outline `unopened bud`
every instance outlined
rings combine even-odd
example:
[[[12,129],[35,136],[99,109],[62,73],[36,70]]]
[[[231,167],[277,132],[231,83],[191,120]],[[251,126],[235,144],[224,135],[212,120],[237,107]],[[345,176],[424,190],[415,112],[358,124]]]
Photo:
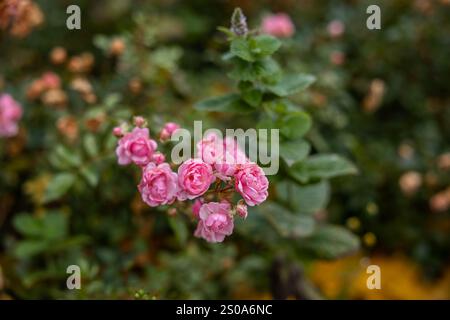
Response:
[[[135,116],[133,120],[134,120],[134,125],[141,128],[142,127],[146,125],[146,120],[141,116]]]
[[[239,36],[246,36],[248,33],[248,29],[245,16],[240,8],[236,8],[233,13],[232,15],[231,22],[231,31],[235,34]]]

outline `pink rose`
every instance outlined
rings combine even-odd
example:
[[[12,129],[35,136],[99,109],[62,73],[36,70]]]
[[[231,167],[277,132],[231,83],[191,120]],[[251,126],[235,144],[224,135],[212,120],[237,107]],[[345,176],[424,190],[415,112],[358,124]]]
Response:
[[[204,162],[200,159],[188,159],[179,167],[178,172],[178,181],[180,189],[179,192],[179,199],[182,200],[189,199],[193,199],[203,194],[207,191],[211,184],[215,179],[212,168],[210,165]]]
[[[278,37],[291,37],[295,31],[295,27],[290,18],[287,14],[283,13],[271,15],[265,17],[262,22],[262,26],[261,26],[263,33],[264,33]]]
[[[22,116],[23,111],[21,106],[13,99],[11,95],[7,94],[2,94],[0,97],[0,137],[10,137],[15,136],[18,132],[18,126],[17,122],[19,121]]]
[[[223,142],[223,149],[224,151],[220,157],[219,156],[214,165],[216,172],[217,177],[224,181],[227,181],[231,179],[230,177],[234,176],[236,170],[236,166],[240,164],[244,164],[249,162],[249,160],[244,152],[240,149],[239,145],[235,139],[227,136]]]
[[[223,181],[229,181],[236,171],[236,165],[232,164],[224,163],[218,163],[214,164],[214,166],[215,171],[216,169],[215,175],[220,179]]]
[[[197,156],[207,163],[212,164],[219,163],[238,164],[242,164],[248,162],[248,159],[244,152],[242,151],[237,142],[233,137],[225,137],[225,141],[220,137],[219,137],[214,133],[208,134],[208,136],[197,143]]]
[[[249,162],[249,159],[247,157],[245,153],[240,147],[238,143],[235,138],[231,137],[226,137],[224,141],[224,150],[225,150],[224,154],[223,159],[225,163],[240,164],[244,164]]]
[[[116,153],[118,157],[118,163],[121,165],[126,165],[132,162],[134,162],[136,165],[143,166],[147,165],[152,159],[153,154],[157,146],[156,142],[149,138],[149,132],[147,128],[141,128],[135,127],[132,132],[126,134],[119,140],[118,145],[116,149]]]
[[[215,134],[213,132],[197,144],[197,156],[207,163],[213,165],[216,172],[217,177],[225,181],[230,180],[230,177],[234,175],[236,164],[243,164],[249,162],[249,161],[244,152],[240,148],[236,140],[231,137],[227,137],[223,140]]]
[[[181,127],[176,123],[172,122],[167,122],[169,123],[166,123],[160,133],[160,140],[164,141],[170,139],[170,138],[175,131]]]
[[[197,237],[202,238],[211,243],[223,242],[224,237],[232,234],[234,226],[233,218],[230,214],[230,204],[227,202],[211,202],[202,205],[199,211],[199,217],[200,219],[194,234]]]
[[[236,212],[241,218],[246,219],[246,218],[248,214],[248,208],[244,201],[240,200],[237,205],[236,208]]]
[[[251,206],[257,205],[265,201],[268,195],[268,187],[269,183],[263,171],[257,164],[253,163],[248,163],[243,165],[238,165],[237,171],[235,175],[235,187],[237,191],[241,194],[247,204]]]
[[[193,216],[196,218],[199,218],[199,213],[200,209],[204,202],[203,198],[198,198],[200,199],[196,199],[193,204],[191,209],[192,209]]]
[[[216,163],[219,160],[223,158],[224,148],[223,144],[223,140],[214,133],[212,133],[197,143],[197,156],[205,162],[212,165]]]
[[[155,163],[156,164],[160,164],[164,162],[165,162],[165,158],[164,154],[163,154],[159,152],[155,152],[152,157],[152,159]]]
[[[164,163],[157,165],[153,163],[149,163],[143,170],[142,178],[138,186],[138,188],[141,194],[143,201],[152,207],[171,203],[175,200],[177,193],[177,174],[172,171],[168,163]]]
[[[327,29],[329,35],[334,38],[338,38],[339,37],[344,33],[345,29],[345,25],[339,20],[333,20],[328,24]]]

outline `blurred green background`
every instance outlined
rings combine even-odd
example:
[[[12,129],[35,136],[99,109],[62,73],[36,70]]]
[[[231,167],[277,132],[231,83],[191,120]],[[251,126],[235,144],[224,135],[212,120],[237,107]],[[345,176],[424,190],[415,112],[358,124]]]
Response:
[[[25,108],[18,136],[0,140],[0,297],[7,299],[39,298],[95,299],[171,298],[204,299],[336,298],[341,299],[450,299],[450,115],[449,92],[450,70],[450,2],[445,0],[337,1],[292,0],[256,1],[145,0],[53,1],[7,0],[0,3],[0,91],[9,93]],[[117,166],[114,151],[116,141],[110,130],[121,121],[139,113],[149,118],[155,128],[170,120],[188,127],[198,118],[206,125],[236,128],[253,126],[252,119],[219,113],[206,114],[192,108],[198,100],[232,91],[234,83],[226,77],[227,63],[221,59],[228,45],[216,26],[228,26],[234,7],[241,7],[251,28],[258,28],[263,18],[272,13],[286,12],[295,25],[295,34],[285,39],[276,57],[286,70],[314,74],[318,79],[312,87],[292,98],[313,116],[314,125],[308,136],[316,152],[340,154],[352,160],[359,171],[358,175],[339,177],[330,183],[301,188],[297,197],[316,222],[328,221],[352,231],[361,241],[357,254],[345,233],[315,239],[311,253],[301,246],[303,239],[274,240],[266,225],[251,225],[220,245],[207,244],[191,236],[193,228],[189,221],[168,215],[165,208],[153,209],[143,205],[136,190],[138,171]],[[66,290],[66,266],[76,264],[82,268],[82,290]],[[382,290],[367,290],[365,266],[372,264],[381,265]],[[366,29],[366,8],[373,3],[381,7],[382,30]],[[81,30],[66,29],[66,7],[72,3],[81,6]],[[42,92],[37,79],[50,70],[61,78],[61,89]],[[12,24],[5,25],[5,4],[24,2],[28,9]],[[76,172],[76,179],[64,177],[65,172]]]

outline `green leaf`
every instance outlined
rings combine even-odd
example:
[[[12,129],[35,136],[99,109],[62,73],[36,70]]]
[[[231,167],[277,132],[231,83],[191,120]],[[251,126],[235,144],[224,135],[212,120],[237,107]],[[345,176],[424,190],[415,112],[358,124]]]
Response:
[[[266,35],[262,35],[254,37],[248,39],[240,37],[232,40],[230,48],[230,52],[235,56],[245,61],[250,62],[254,62],[269,56],[279,49],[281,45],[281,41],[276,38],[272,36]]]
[[[288,166],[290,166],[294,163],[302,160],[306,158],[310,151],[311,147],[309,143],[302,139],[301,140],[291,141],[285,141],[280,144],[279,151],[281,156]]]
[[[96,187],[99,181],[99,173],[97,168],[93,165],[89,166],[85,166],[80,169],[80,174],[86,181],[91,187]]]
[[[42,225],[39,220],[32,216],[32,215],[23,213],[25,214],[20,214],[15,216],[13,221],[14,227],[15,227],[17,231],[26,236],[33,237],[38,237],[42,235]]]
[[[222,32],[226,35],[231,39],[235,37],[235,34],[228,28],[223,26],[219,26],[218,28],[217,26],[217,30],[218,30]]]
[[[295,93],[301,90],[305,89],[313,83],[316,79],[314,76],[305,74],[298,74],[296,75],[288,75],[284,77],[277,84],[267,87],[270,91],[279,96],[284,97]]]
[[[44,197],[44,202],[50,202],[58,199],[61,197],[71,188],[75,181],[75,176],[71,173],[61,173],[52,177],[51,181],[49,183],[46,191]]]
[[[107,36],[99,34],[99,35],[94,36],[93,42],[95,46],[104,51],[107,52],[109,48],[111,40],[110,42],[110,40]]]
[[[223,96],[212,98],[201,101],[194,106],[198,110],[204,111],[227,112],[248,112],[250,107],[240,102],[239,94],[228,94]]]
[[[261,206],[254,207],[249,207],[248,209],[249,211],[248,216],[245,220],[241,219],[235,219],[235,228],[238,233],[248,238],[257,243],[262,243],[268,246],[276,246],[281,239],[279,235],[275,232],[273,228],[268,222],[261,210]]]
[[[259,59],[271,55],[278,50],[281,46],[281,41],[275,37],[268,35],[260,35],[249,39],[249,45],[251,54],[255,57]]]
[[[252,54],[251,52],[249,43],[247,39],[240,37],[233,39],[230,46],[230,51],[233,55],[238,57],[246,61],[251,62],[255,61],[255,59]]]
[[[257,123],[256,128],[259,129],[268,129],[266,130],[274,129],[278,129],[277,123],[270,118],[265,115],[263,115],[260,121]]]
[[[257,107],[260,106],[262,99],[262,92],[256,89],[252,89],[254,90],[250,90],[242,92],[242,96],[243,100],[253,107]]]
[[[82,235],[78,235],[80,236],[77,236],[66,239],[59,241],[53,245],[47,250],[50,252],[59,252],[64,251],[71,248],[81,246],[85,244],[89,243],[90,238],[88,236]]]
[[[289,139],[296,139],[300,138],[306,134],[310,129],[312,125],[312,121],[310,116],[304,112],[297,112],[284,117],[278,121],[280,129],[282,135]]]
[[[316,183],[305,185],[300,185],[292,181],[284,180],[286,181],[279,182],[277,186],[277,198],[288,205],[294,210],[300,214],[312,214],[326,207],[330,197],[330,187],[328,181],[321,181]]]
[[[317,228],[313,235],[303,240],[299,245],[300,248],[307,251],[316,257],[326,259],[334,259],[354,253],[359,249],[359,239],[353,234],[343,227],[328,225]]]
[[[265,59],[256,61],[257,62],[250,63],[237,59],[234,67],[232,71],[228,74],[230,78],[239,81],[246,81],[259,82],[270,83],[277,82],[281,75],[281,71],[279,66],[276,61],[270,58]]]
[[[19,242],[14,248],[14,253],[16,257],[21,258],[28,258],[36,255],[40,253],[45,251],[50,245],[47,241],[43,240],[36,240],[32,239],[34,240],[24,240]]]
[[[301,183],[305,183],[314,179],[329,179],[338,176],[357,173],[356,167],[348,160],[340,156],[332,154],[324,154],[320,155],[315,155],[310,157],[303,161],[295,163],[290,167],[289,174],[293,178]]]
[[[86,136],[85,134],[83,141],[84,147],[87,153],[90,157],[94,157],[98,155],[98,149],[97,142],[93,134],[87,134]]]
[[[67,216],[59,212],[49,212],[42,217],[43,230],[44,232],[42,236],[49,240],[60,240],[66,237],[68,230],[68,223]]]
[[[104,104],[107,110],[112,109],[119,104],[122,99],[122,95],[119,93],[109,93],[104,99],[103,105]]]
[[[260,209],[264,216],[279,234],[281,236],[285,238],[299,238],[308,236],[312,234],[314,230],[315,223],[314,219],[310,216],[294,214],[282,206],[276,203],[272,202],[268,202],[262,205]]]
[[[63,163],[68,166],[75,167],[79,166],[81,163],[81,159],[79,155],[79,154],[73,152],[66,147],[62,145],[58,145],[55,149],[55,155],[58,157],[59,161]]]
[[[14,218],[14,225],[17,230],[25,236],[34,238],[38,238],[52,240],[56,240],[64,238],[66,236],[68,228],[68,224],[67,217],[63,214],[59,212],[46,212],[43,216],[35,217],[31,215],[27,214],[21,214]]]

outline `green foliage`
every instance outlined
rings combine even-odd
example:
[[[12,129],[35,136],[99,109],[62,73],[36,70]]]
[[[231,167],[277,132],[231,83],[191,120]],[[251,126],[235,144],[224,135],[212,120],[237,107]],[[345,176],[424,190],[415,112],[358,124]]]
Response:
[[[17,243],[14,249],[15,256],[19,258],[31,258],[44,252],[51,253],[59,252],[67,250],[74,246],[78,246],[86,242],[87,238],[83,236],[68,238],[68,221],[67,216],[59,212],[47,212],[43,217],[34,217],[25,213],[17,215],[14,220],[14,225],[17,231],[21,233],[24,239]]]
[[[278,50],[281,46],[281,42],[276,38],[271,36],[265,35],[261,35],[259,36],[246,38],[238,37],[232,40],[230,47],[230,52],[232,55],[248,62],[254,62],[262,59],[266,57],[270,56]]]
[[[9,92],[23,106],[24,114],[19,124],[21,132],[14,138],[0,138],[0,260],[4,289],[0,294],[17,298],[84,299],[251,298],[267,297],[271,287],[269,276],[274,261],[282,255],[288,264],[314,266],[315,259],[336,259],[356,251],[362,238],[364,255],[402,253],[420,263],[427,279],[439,277],[447,267],[450,244],[448,207],[437,211],[435,196],[448,191],[450,176],[440,157],[450,150],[448,79],[450,67],[448,7],[443,1],[430,2],[425,9],[413,1],[380,1],[384,16],[380,33],[365,29],[367,2],[279,2],[277,10],[288,12],[294,22],[301,21],[293,38],[277,39],[248,27],[240,14],[235,17],[235,29],[221,27],[215,34],[215,25],[229,25],[231,19],[223,13],[234,11],[226,0],[212,6],[195,0],[180,1],[169,6],[163,1],[111,1],[111,5],[96,1],[80,1],[83,17],[83,32],[72,32],[63,26],[66,16],[64,2],[35,0],[45,14],[45,23],[20,40],[0,30],[0,93]],[[174,121],[189,129],[193,120],[203,120],[204,127],[280,129],[280,172],[270,178],[270,198],[264,205],[250,208],[247,220],[236,219],[235,233],[223,244],[212,247],[193,237],[194,224],[189,207],[179,207],[175,216],[166,215],[166,208],[153,209],[142,205],[136,194],[139,173],[130,168],[118,168],[114,152],[117,140],[111,133],[112,128],[130,120],[134,114],[148,118],[151,136],[156,139],[163,122]],[[47,106],[42,96],[32,100],[27,94],[31,84],[48,70],[61,77],[61,89],[67,96],[66,106]],[[73,72],[68,69],[69,61],[56,65],[47,59],[54,46],[64,46],[70,58],[89,52],[95,60],[92,70]],[[66,269],[69,264],[80,264],[83,277],[83,290],[65,290]],[[246,6],[247,21],[252,27],[272,9],[262,2]],[[415,192],[406,194],[399,182],[407,171],[419,173],[421,183]],[[90,83],[95,99],[90,102],[71,85],[79,77]],[[331,37],[326,24],[335,18],[343,22],[346,28],[340,37]],[[77,130],[72,139],[61,128],[61,119],[71,117]],[[113,56],[110,45],[116,39],[123,40],[124,52]],[[335,53],[343,53],[344,60],[336,64]],[[351,227],[353,235],[338,224]],[[171,144],[159,145],[168,151]]]
[[[313,234],[314,230],[315,223],[313,218],[308,215],[294,214],[285,208],[278,204],[274,203],[267,203],[260,210],[266,219],[282,238],[297,239],[303,238],[309,236]]]
[[[278,124],[280,125],[280,131],[283,136],[288,139],[292,140],[300,138],[308,132],[311,127],[312,123],[311,119],[309,115],[303,112],[293,112],[278,120]]]
[[[208,111],[229,112],[239,112],[248,110],[245,105],[241,103],[238,94],[228,94],[223,96],[204,100],[196,104],[196,108],[201,111]]]
[[[287,180],[278,184],[277,195],[278,200],[293,209],[291,210],[300,214],[310,215],[320,211],[326,207],[330,198],[330,187],[328,181],[322,181],[305,185],[301,185]]]
[[[71,188],[74,183],[76,178],[73,174],[69,173],[60,173],[53,177],[50,181],[44,197],[44,202],[50,202],[59,198],[65,194]]]
[[[322,226],[317,228],[313,235],[305,239],[299,244],[300,248],[306,251],[312,255],[324,259],[335,259],[355,252],[359,247],[359,239],[343,227],[335,226]]]
[[[305,183],[317,179],[326,179],[342,175],[353,174],[357,173],[355,166],[347,160],[337,155],[331,155],[324,154],[320,155],[314,155],[305,160],[294,163],[289,170],[290,175],[295,179],[301,183]]]
[[[278,83],[268,86],[268,89],[275,94],[281,97],[289,96],[307,88],[316,81],[315,77],[311,75],[303,74],[299,74],[295,75],[288,75],[283,77]]]
[[[300,140],[296,140],[286,141],[282,142],[279,147],[280,148],[279,153],[281,158],[285,161],[288,166],[290,166],[296,162],[304,160],[308,155],[310,151],[311,147],[309,143],[302,139],[298,139]]]

